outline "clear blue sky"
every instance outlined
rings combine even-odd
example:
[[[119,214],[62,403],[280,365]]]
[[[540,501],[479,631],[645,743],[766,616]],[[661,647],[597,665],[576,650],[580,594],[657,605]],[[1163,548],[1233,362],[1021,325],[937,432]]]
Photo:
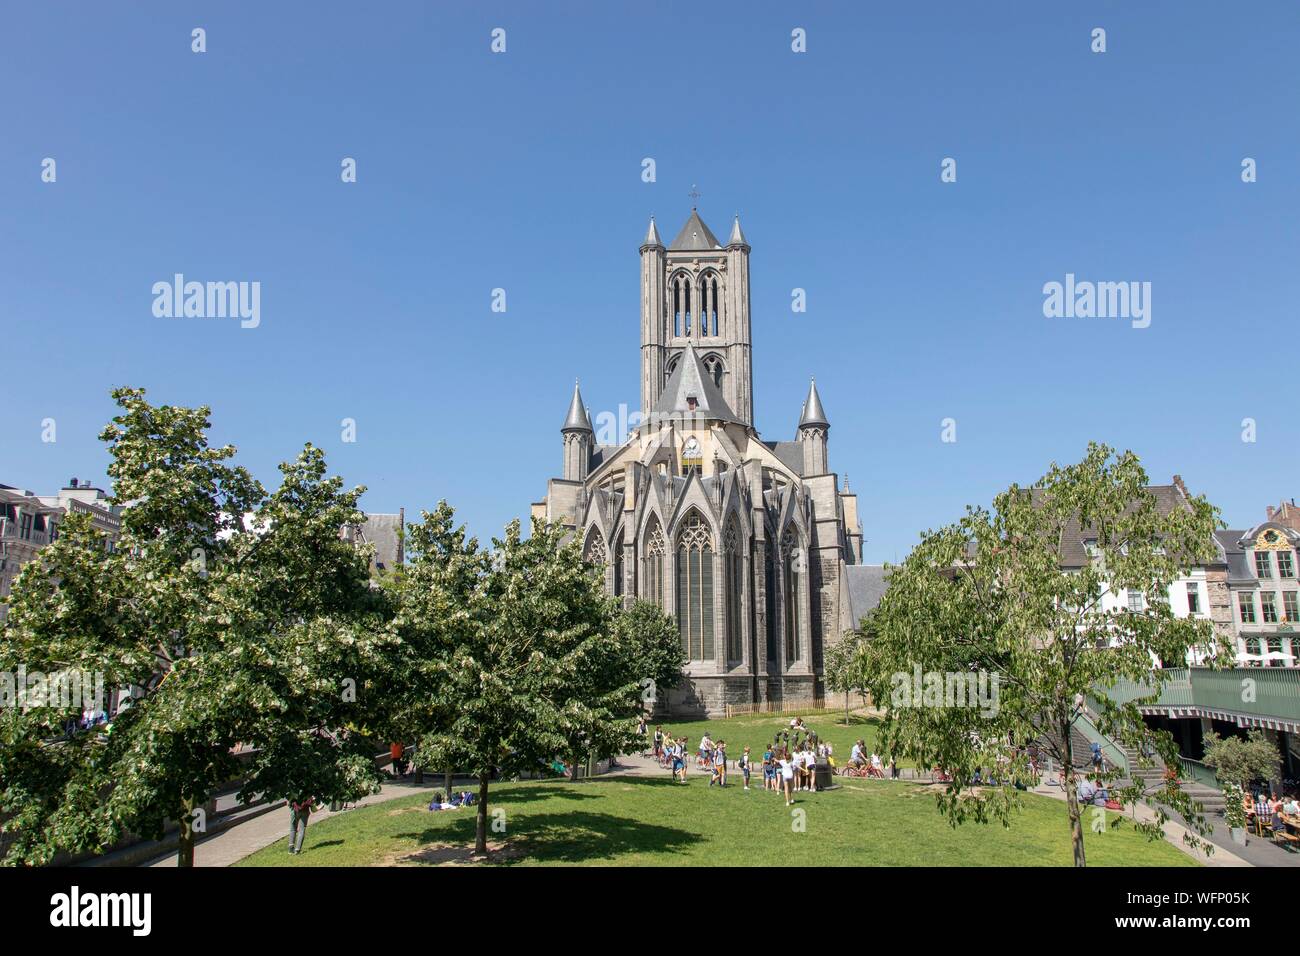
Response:
[[[1297,494],[1296,341],[1300,135],[1300,5],[1290,2],[1025,3],[297,3],[8,4],[0,15],[0,317],[5,345],[0,481],[50,493],[72,475],[102,480],[108,458],[95,436],[111,414],[110,387],[140,384],[158,402],[212,405],[215,441],[237,443],[242,461],[267,482],[307,439],[322,446],[347,481],[368,485],[367,509],[416,511],[446,497],[480,535],[525,512],[561,467],[560,428],[575,375],[593,412],[639,403],[638,246],[652,212],[669,239],[689,213],[691,184],[699,184],[701,214],[722,236],[738,210],[751,245],[756,423],[765,438],[791,438],[809,375],[815,375],[831,421],[830,461],[859,494],[868,561],[902,558],[919,533],[1100,440],[1138,451],[1157,482],[1179,473],[1239,527],[1262,520],[1265,505]],[[178,272],[194,280],[260,280],[262,324],[154,318],[151,285]],[[1152,282],[1152,326],[1138,330],[1122,319],[1045,319],[1042,286],[1070,272],[1083,279]],[[340,183],[342,157],[357,158],[359,183]],[[958,183],[940,183],[940,160],[958,159]],[[507,53],[490,54],[489,31],[507,29]],[[1241,183],[1242,157],[1258,160],[1259,182]],[[792,28],[807,29],[808,53],[790,52]],[[791,313],[791,288],[807,289],[808,312]],[[1109,51],[1092,54],[1089,32],[1104,26]],[[190,52],[193,27],[207,29],[208,53]],[[42,158],[57,159],[57,184],[40,182]],[[507,289],[508,312],[489,311],[492,288]],[[340,442],[343,417],[357,419],[357,443]],[[1242,418],[1257,419],[1258,442],[1240,441]],[[957,443],[939,441],[944,417],[957,419]],[[41,419],[57,420],[57,443],[41,443]],[[642,158],[657,160],[658,182],[641,182]]]

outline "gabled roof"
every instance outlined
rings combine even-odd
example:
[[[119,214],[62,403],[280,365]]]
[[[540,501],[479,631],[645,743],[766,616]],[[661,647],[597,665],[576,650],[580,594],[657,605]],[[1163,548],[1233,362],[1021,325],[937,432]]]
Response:
[[[690,216],[669,248],[672,251],[710,251],[720,249],[721,245],[714,235],[699,217],[697,210],[693,208]]]
[[[653,411],[653,418],[660,420],[686,415],[692,415],[707,420],[719,420],[738,423],[743,423],[728,406],[719,388],[708,373],[692,344],[688,343],[686,349],[668,381]],[[695,410],[690,409],[689,398],[695,398]]]

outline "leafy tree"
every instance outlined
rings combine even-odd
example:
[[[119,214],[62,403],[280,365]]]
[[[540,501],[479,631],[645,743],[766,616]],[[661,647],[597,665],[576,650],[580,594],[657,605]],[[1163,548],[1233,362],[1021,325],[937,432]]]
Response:
[[[675,619],[652,602],[635,599],[627,609],[619,611],[617,622],[623,657],[633,668],[632,676],[639,682],[642,689],[641,697],[647,710],[654,708],[660,694],[670,691],[681,684],[688,659],[683,649],[679,629]]]
[[[216,786],[244,772],[232,748],[243,742],[257,749],[245,795],[301,796],[303,786],[326,799],[368,788],[359,760],[363,748],[357,735],[340,733],[346,722],[365,724],[358,698],[385,652],[382,641],[361,623],[383,613],[381,597],[367,582],[368,556],[338,538],[342,523],[364,520],[355,505],[362,489],[343,491],[337,478],[325,479],[323,454],[308,445],[296,462],[282,465],[283,485],[270,497],[245,469],[230,464],[234,447],[208,447],[209,409],[149,405],[140,389],[119,389],[112,394],[122,410],[101,436],[110,445],[114,503],[125,505],[118,547],[111,552],[85,516],[70,515],[59,538],[24,568],[15,584],[0,646],[0,664],[50,670],[74,667],[103,674],[106,687],[131,688],[132,698],[110,725],[56,741],[71,712],[54,707],[7,714],[0,744],[0,811],[13,814],[5,829],[16,838],[5,862],[45,863],[58,851],[97,851],[131,832],[157,839],[169,819],[180,822],[179,865],[192,866],[198,811]]]
[[[1269,780],[1276,776],[1280,768],[1280,756],[1276,745],[1270,741],[1258,730],[1251,730],[1244,739],[1236,736],[1222,737],[1211,733],[1205,743],[1204,763],[1215,769],[1217,778],[1222,782],[1244,790],[1260,779]]]
[[[846,632],[840,640],[825,651],[824,671],[827,688],[834,693],[843,693],[845,697],[845,724],[849,719],[849,693],[861,694],[863,705],[867,702],[867,676],[869,672],[869,656],[872,652],[871,643],[874,636],[874,626],[872,615],[868,614],[862,619],[859,626]]]
[[[874,700],[888,705],[883,734],[887,750],[915,757],[921,767],[941,767],[953,775],[938,805],[954,826],[966,819],[1009,821],[1018,800],[1016,784],[1030,783],[1025,745],[1035,742],[1062,765],[1075,865],[1085,866],[1076,756],[1070,735],[1089,696],[1123,678],[1152,686],[1150,695],[1120,705],[1096,693],[1097,725],[1103,733],[1142,752],[1158,750],[1172,767],[1178,756],[1169,734],[1154,734],[1143,722],[1137,706],[1157,697],[1168,673],[1152,666],[1158,660],[1183,660],[1189,648],[1213,644],[1209,622],[1175,616],[1169,605],[1168,589],[1184,569],[1209,558],[1216,511],[1200,496],[1163,514],[1147,487],[1147,477],[1135,455],[1092,444],[1079,464],[1053,467],[1033,489],[1014,486],[996,497],[992,509],[970,508],[960,522],[926,534],[901,566],[892,570],[889,589],[874,617],[876,636],[861,660]],[[1144,800],[1155,805],[1157,821],[1139,825],[1152,839],[1160,839],[1166,804],[1179,811],[1199,834],[1207,831],[1203,816],[1171,779],[1150,796],[1136,784],[1111,791],[1125,803]],[[1092,562],[1077,570],[1062,567],[1060,545],[1067,535],[1091,538]],[[1104,608],[1104,596],[1139,591],[1146,599],[1140,612]],[[986,699],[975,706],[944,705],[956,700],[983,676]],[[997,784],[972,790],[968,784],[979,771]],[[1102,778],[1113,782],[1119,773],[1113,769]],[[916,684],[923,681],[925,690],[916,700]]]
[[[576,746],[618,747],[633,733],[639,685],[627,680],[629,669],[620,664],[611,602],[563,528],[533,521],[531,536],[523,538],[516,520],[486,553],[452,523],[452,510],[443,505],[409,533],[413,558],[401,589],[402,602],[393,626],[422,662],[414,677],[416,705],[427,721],[417,756],[424,766],[465,768],[479,781],[475,850],[487,853],[490,781],[497,775],[508,776],[540,771],[557,755],[571,753]]]

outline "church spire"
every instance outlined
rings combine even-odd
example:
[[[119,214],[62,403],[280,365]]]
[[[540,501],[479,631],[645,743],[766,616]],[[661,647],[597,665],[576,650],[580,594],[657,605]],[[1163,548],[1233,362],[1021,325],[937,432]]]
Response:
[[[736,215],[733,224],[733,228],[728,243],[728,247],[735,246],[748,246],[740,225],[738,215]]]
[[[562,431],[581,431],[592,432],[593,430],[590,419],[585,407],[580,392],[578,382],[575,378],[575,385],[570,407]]]
[[[800,428],[811,425],[820,425],[830,427],[813,378],[810,382],[810,389],[804,404],[799,424]]]
[[[662,248],[662,242],[653,216],[651,216],[648,230],[642,245],[643,248],[657,246]]]

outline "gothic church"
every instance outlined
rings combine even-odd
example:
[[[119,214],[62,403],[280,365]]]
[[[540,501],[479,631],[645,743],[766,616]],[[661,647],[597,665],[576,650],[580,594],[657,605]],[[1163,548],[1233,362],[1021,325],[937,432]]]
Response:
[[[793,441],[763,441],[754,425],[749,267],[750,249],[737,218],[723,245],[694,210],[672,243],[665,248],[652,218],[641,247],[641,416],[622,444],[599,444],[577,386],[563,426],[563,474],[549,481],[545,499],[533,505],[533,515],[566,525],[579,535],[587,558],[604,566],[606,586],[614,596],[653,601],[675,616],[689,661],[685,685],[658,699],[657,710],[675,717],[721,715],[728,704],[803,701],[823,695],[823,650],[858,622],[880,570],[861,566],[862,535],[855,495],[842,487],[828,460],[829,421],[814,383],[808,388]]]

